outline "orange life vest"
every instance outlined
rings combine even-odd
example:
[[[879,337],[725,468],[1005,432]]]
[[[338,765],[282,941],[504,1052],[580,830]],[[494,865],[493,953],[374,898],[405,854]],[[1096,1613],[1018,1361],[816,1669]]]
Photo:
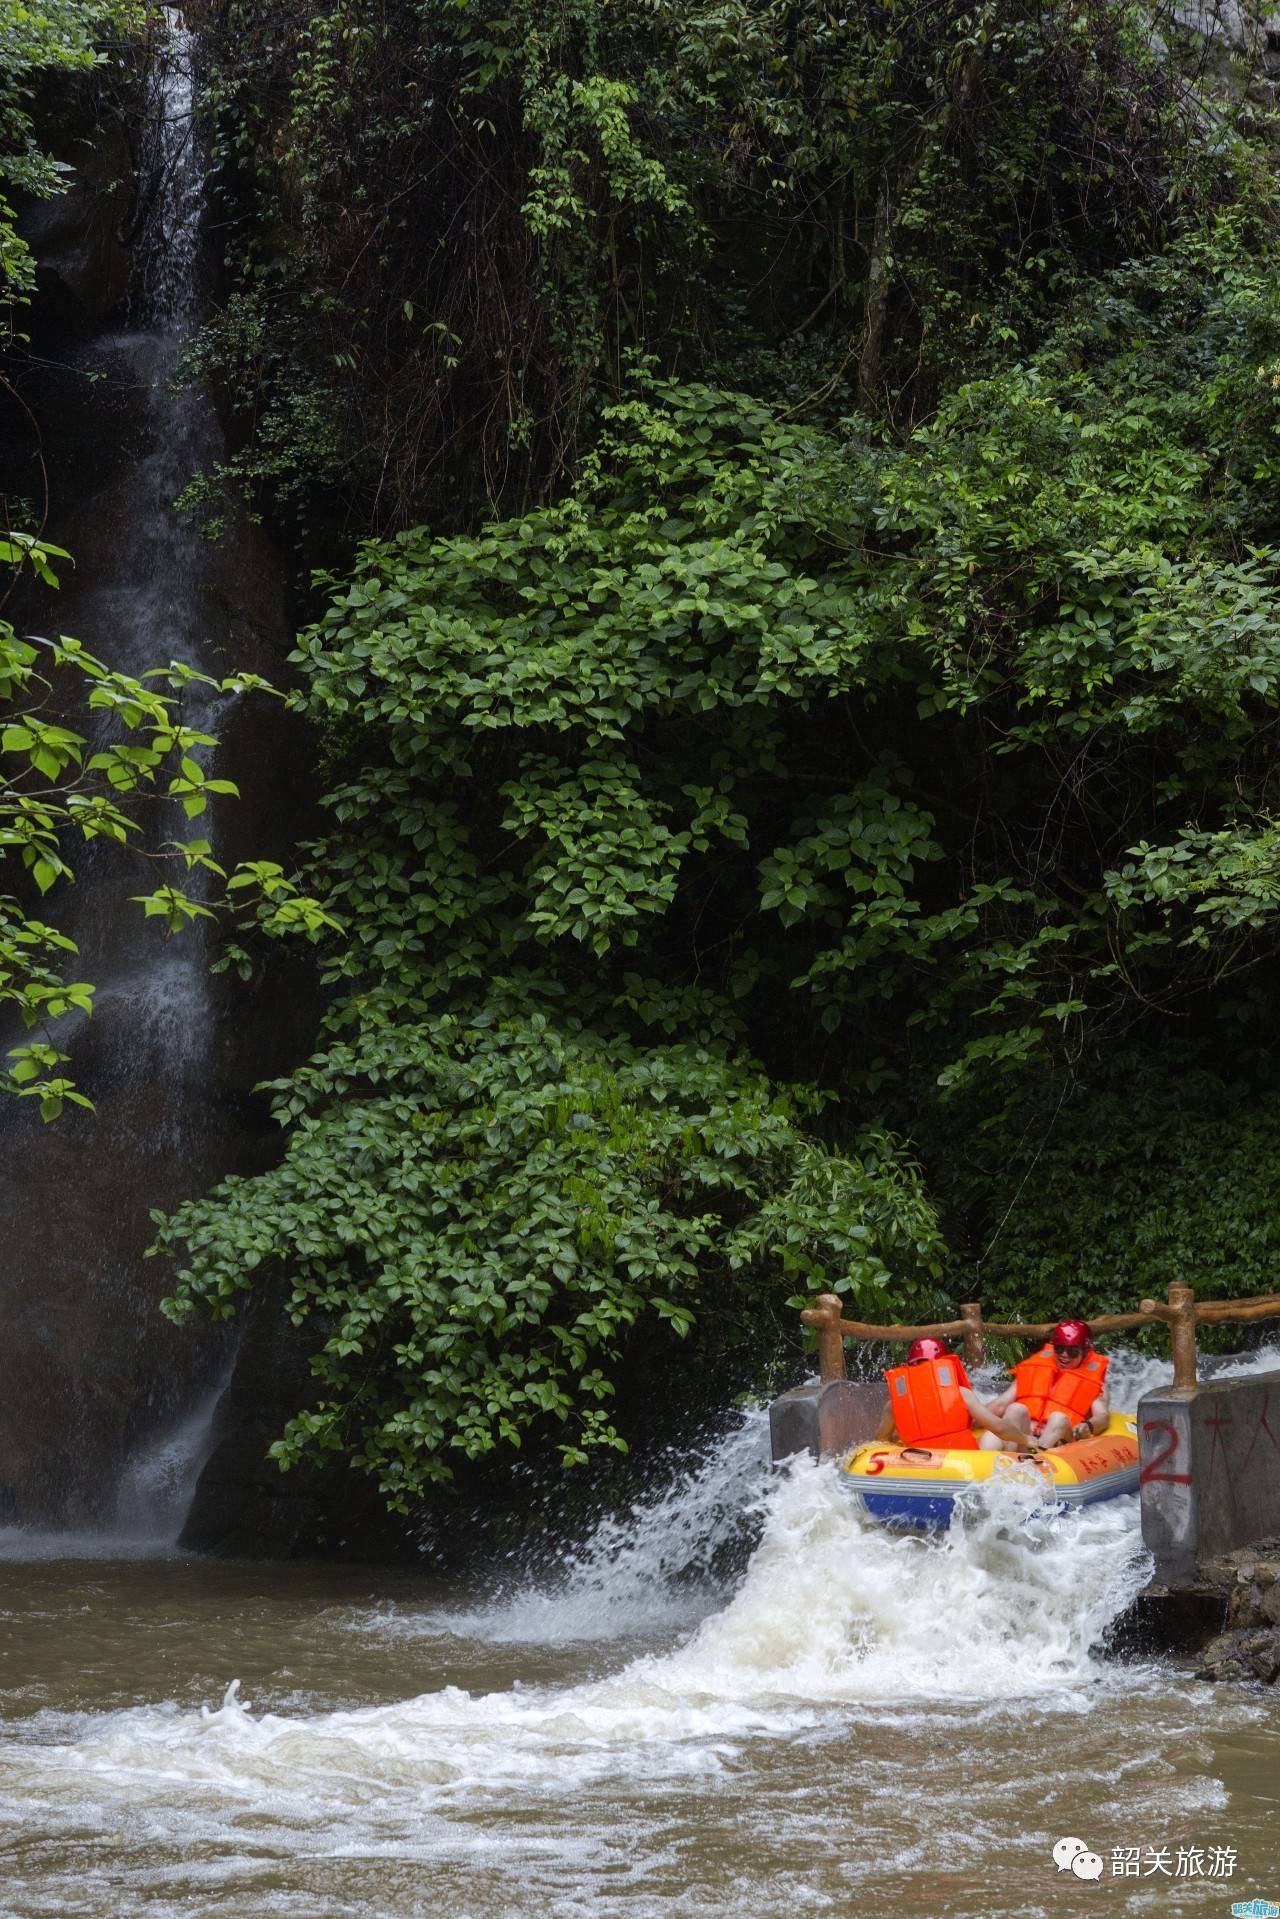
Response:
[[[1095,1400],[1103,1390],[1109,1361],[1107,1357],[1091,1350],[1075,1368],[1063,1368],[1058,1365],[1053,1345],[1048,1344],[1013,1368],[1016,1399],[1026,1406],[1032,1420],[1040,1424],[1056,1411],[1066,1413],[1073,1426],[1088,1418]]]
[[[977,1444],[971,1429],[969,1412],[960,1394],[970,1383],[963,1364],[958,1358],[950,1356],[887,1369],[885,1375],[895,1427],[904,1444],[923,1444],[935,1449],[974,1449]]]
[[[1095,1401],[1104,1389],[1109,1359],[1091,1350],[1074,1368],[1060,1370],[1054,1383],[1049,1402],[1050,1411],[1065,1411],[1074,1425],[1088,1419]]]

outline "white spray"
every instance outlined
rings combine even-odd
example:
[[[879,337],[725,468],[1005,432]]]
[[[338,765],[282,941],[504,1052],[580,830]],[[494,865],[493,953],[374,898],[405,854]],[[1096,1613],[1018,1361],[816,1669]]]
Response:
[[[1120,1500],[1062,1520],[1029,1521],[1026,1491],[1013,1487],[940,1539],[896,1535],[859,1516],[832,1467],[803,1460],[779,1473],[766,1493],[763,1537],[735,1597],[672,1652],[643,1654],[603,1680],[561,1688],[521,1688],[476,1696],[451,1686],[393,1706],[303,1716],[255,1715],[231,1688],[221,1708],[196,1714],[149,1708],[113,1715],[70,1749],[41,1748],[39,1765],[88,1767],[143,1795],[181,1781],[240,1795],[269,1780],[275,1793],[343,1798],[380,1787],[489,1794],[529,1786],[550,1768],[558,1780],[584,1782],[618,1766],[679,1774],[708,1762],[704,1743],[794,1733],[854,1702],[887,1708],[1060,1693],[1064,1712],[1084,1711],[1082,1688],[1102,1676],[1089,1648],[1102,1623],[1139,1587],[1147,1567],[1136,1536],[1136,1500]],[[436,1615],[435,1630],[492,1635],[494,1620],[480,1615]],[[571,1586],[563,1596],[572,1633],[579,1631],[584,1592]],[[636,1564],[644,1551],[635,1538],[627,1543]],[[551,1630],[553,1600],[542,1596]]]

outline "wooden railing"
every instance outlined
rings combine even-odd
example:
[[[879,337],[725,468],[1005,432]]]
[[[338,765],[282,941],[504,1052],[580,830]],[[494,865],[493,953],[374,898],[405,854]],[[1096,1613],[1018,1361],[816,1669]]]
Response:
[[[819,1296],[814,1307],[802,1310],[801,1319],[817,1331],[820,1376],[823,1382],[846,1378],[844,1339],[851,1338],[867,1341],[908,1342],[927,1335],[960,1340],[967,1366],[979,1366],[986,1360],[986,1335],[1027,1340],[1047,1340],[1056,1322],[1014,1323],[985,1321],[980,1303],[962,1304],[957,1319],[914,1326],[878,1325],[844,1319],[842,1302],[834,1293]],[[1167,1303],[1145,1298],[1136,1312],[1096,1316],[1089,1321],[1094,1333],[1108,1333],[1165,1323],[1171,1336],[1175,1389],[1197,1386],[1197,1324],[1240,1324],[1280,1315],[1280,1292],[1250,1299],[1199,1302],[1188,1284],[1176,1282],[1169,1284]]]

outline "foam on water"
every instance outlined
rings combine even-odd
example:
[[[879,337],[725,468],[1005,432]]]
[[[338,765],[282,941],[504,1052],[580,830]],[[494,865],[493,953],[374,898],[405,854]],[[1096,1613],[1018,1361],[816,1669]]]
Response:
[[[108,1563],[131,1560],[157,1560],[174,1557],[176,1549],[171,1539],[123,1536],[115,1533],[92,1530],[51,1531],[33,1527],[0,1527],[0,1564]]]
[[[1097,1630],[1139,1586],[1147,1569],[1136,1535],[1136,1500],[1120,1500],[1064,1519],[1030,1520],[1031,1488],[1005,1487],[941,1539],[895,1535],[863,1518],[832,1467],[799,1459],[776,1477],[767,1495],[763,1538],[733,1599],[671,1652],[642,1654],[605,1679],[557,1688],[524,1688],[474,1695],[452,1685],[391,1706],[297,1716],[254,1712],[232,1685],[220,1706],[195,1713],[148,1705],[89,1724],[73,1744],[40,1746],[9,1756],[29,1785],[33,1768],[47,1788],[59,1774],[142,1798],[206,1792],[347,1804],[384,1791],[436,1796],[561,1792],[622,1768],[635,1778],[716,1771],[740,1741],[800,1734],[849,1704],[892,1713],[1056,1694],[1056,1709],[1068,1714],[1086,1710],[1084,1687],[1105,1680],[1089,1649]],[[582,1598],[572,1592],[566,1602],[574,1621]]]
[[[1139,1399],[1148,1392],[1168,1389],[1172,1382],[1172,1367],[1168,1354],[1149,1356],[1123,1347],[1113,1352],[1108,1383],[1112,1404],[1126,1410],[1135,1408]],[[1280,1340],[1273,1340],[1250,1352],[1225,1355],[1199,1355],[1198,1373],[1201,1380],[1243,1378],[1280,1370]]]
[[[607,1518],[554,1576],[531,1581],[477,1608],[421,1612],[384,1608],[345,1617],[341,1628],[371,1635],[558,1644],[634,1640],[687,1629],[674,1649],[644,1651],[607,1676],[575,1685],[473,1693],[452,1685],[394,1705],[340,1712],[256,1713],[231,1684],[221,1705],[197,1713],[150,1705],[89,1722],[70,1745],[46,1744],[17,1763],[113,1781],[130,1792],[177,1789],[320,1794],[340,1801],[381,1789],[492,1794],[554,1778],[557,1790],[620,1766],[637,1773],[697,1771],[722,1764],[726,1742],[802,1732],[853,1703],[868,1712],[1007,1711],[1006,1701],[1053,1695],[1062,1714],[1079,1714],[1096,1688],[1135,1683],[1097,1660],[1090,1648],[1147,1577],[1135,1498],[1113,1500],[1062,1518],[1035,1515],[1036,1488],[1012,1481],[980,1490],[944,1536],[903,1535],[868,1520],[832,1466],[798,1458],[782,1470],[767,1468],[765,1415],[743,1414],[707,1454],[623,1518]],[[762,1534],[738,1589],[727,1598],[713,1577],[716,1555],[754,1511]],[[1168,1378],[1168,1363],[1117,1356],[1117,1403]],[[1274,1348],[1219,1364],[1227,1374],[1264,1370],[1278,1358]]]
[[[1091,1647],[1148,1572],[1132,1497],[1049,1519],[1032,1510],[1039,1489],[1011,1482],[976,1492],[947,1536],[921,1539],[871,1523],[830,1463],[762,1467],[760,1416],[734,1422],[722,1444],[620,1520],[602,1521],[577,1561],[471,1611],[316,1612],[304,1627],[344,1657],[416,1666],[421,1691],[391,1704],[319,1709],[315,1694],[273,1691],[266,1711],[231,1683],[220,1703],[195,1710],[158,1697],[120,1711],[45,1710],[1,1729],[0,1841],[15,1860],[7,1891],[16,1919],[148,1909],[159,1919],[191,1919],[213,1887],[227,1919],[420,1918],[447,1906],[468,1918],[765,1919],[800,1908],[863,1911],[886,1902],[910,1919],[1041,1919],[1063,1910],[1048,1853],[1061,1833],[1084,1831],[1098,1850],[1140,1839],[1250,1842],[1258,1859],[1270,1805],[1250,1799],[1252,1753],[1272,1755],[1264,1705],[1157,1668],[1107,1666]],[[722,1551],[752,1506],[760,1541],[731,1592]],[[554,1683],[507,1683],[523,1659]],[[531,1651],[494,1661],[487,1648],[502,1637]],[[1115,1910],[1139,1914],[1142,1888]],[[561,1646],[551,1663],[531,1642]]]
[[[584,1543],[562,1553],[547,1571],[496,1587],[487,1604],[415,1611],[383,1606],[349,1616],[350,1629],[405,1640],[447,1635],[497,1644],[565,1645],[663,1633],[695,1623],[727,1596],[718,1574],[724,1550],[752,1536],[769,1482],[768,1412],[756,1407],[735,1415],[691,1464],[681,1463],[666,1486],[637,1500],[624,1515],[605,1515]],[[1111,1400],[1117,1408],[1132,1409],[1143,1393],[1170,1385],[1169,1356],[1151,1356],[1121,1347],[1112,1353]],[[1234,1377],[1280,1368],[1280,1344],[1249,1354],[1201,1361],[1205,1376]],[[1004,1370],[992,1365],[974,1376],[982,1391],[992,1395],[1008,1383]],[[1126,1536],[1136,1533],[1136,1511],[1126,1501],[1123,1521],[1107,1520],[1108,1506],[1089,1523],[1119,1524]],[[1101,1604],[1112,1604],[1109,1586]]]

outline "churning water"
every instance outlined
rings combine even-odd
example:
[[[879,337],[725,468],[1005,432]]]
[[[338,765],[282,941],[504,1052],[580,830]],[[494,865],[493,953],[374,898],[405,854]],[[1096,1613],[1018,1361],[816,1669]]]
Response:
[[[415,1577],[337,1569],[247,1569],[179,1561],[147,1566],[0,1566],[4,1610],[23,1625],[24,1663],[9,1652],[0,1780],[9,1873],[0,1908],[7,1915],[292,1915],[294,1919],[626,1915],[627,1919],[893,1910],[919,1919],[1081,1913],[1219,1913],[1274,1884],[1280,1719],[1269,1695],[1201,1686],[1168,1664],[1107,1664],[1095,1642],[1147,1575],[1131,1498],[1051,1521],[1029,1517],[1015,1488],[936,1540],[891,1533],[863,1519],[828,1464],[764,1465],[760,1415],[747,1415],[692,1465],[545,1575],[502,1592],[447,1592]],[[1061,1835],[1082,1836],[1107,1864],[1095,1886],[1056,1872],[1049,1850]],[[759,1540],[738,1573],[722,1572],[745,1518]],[[1179,1849],[1203,1862],[1199,1874],[1173,1875]],[[1113,1869],[1135,1847],[1144,1861],[1136,1877]],[[1144,1868],[1163,1848],[1171,1871]]]

